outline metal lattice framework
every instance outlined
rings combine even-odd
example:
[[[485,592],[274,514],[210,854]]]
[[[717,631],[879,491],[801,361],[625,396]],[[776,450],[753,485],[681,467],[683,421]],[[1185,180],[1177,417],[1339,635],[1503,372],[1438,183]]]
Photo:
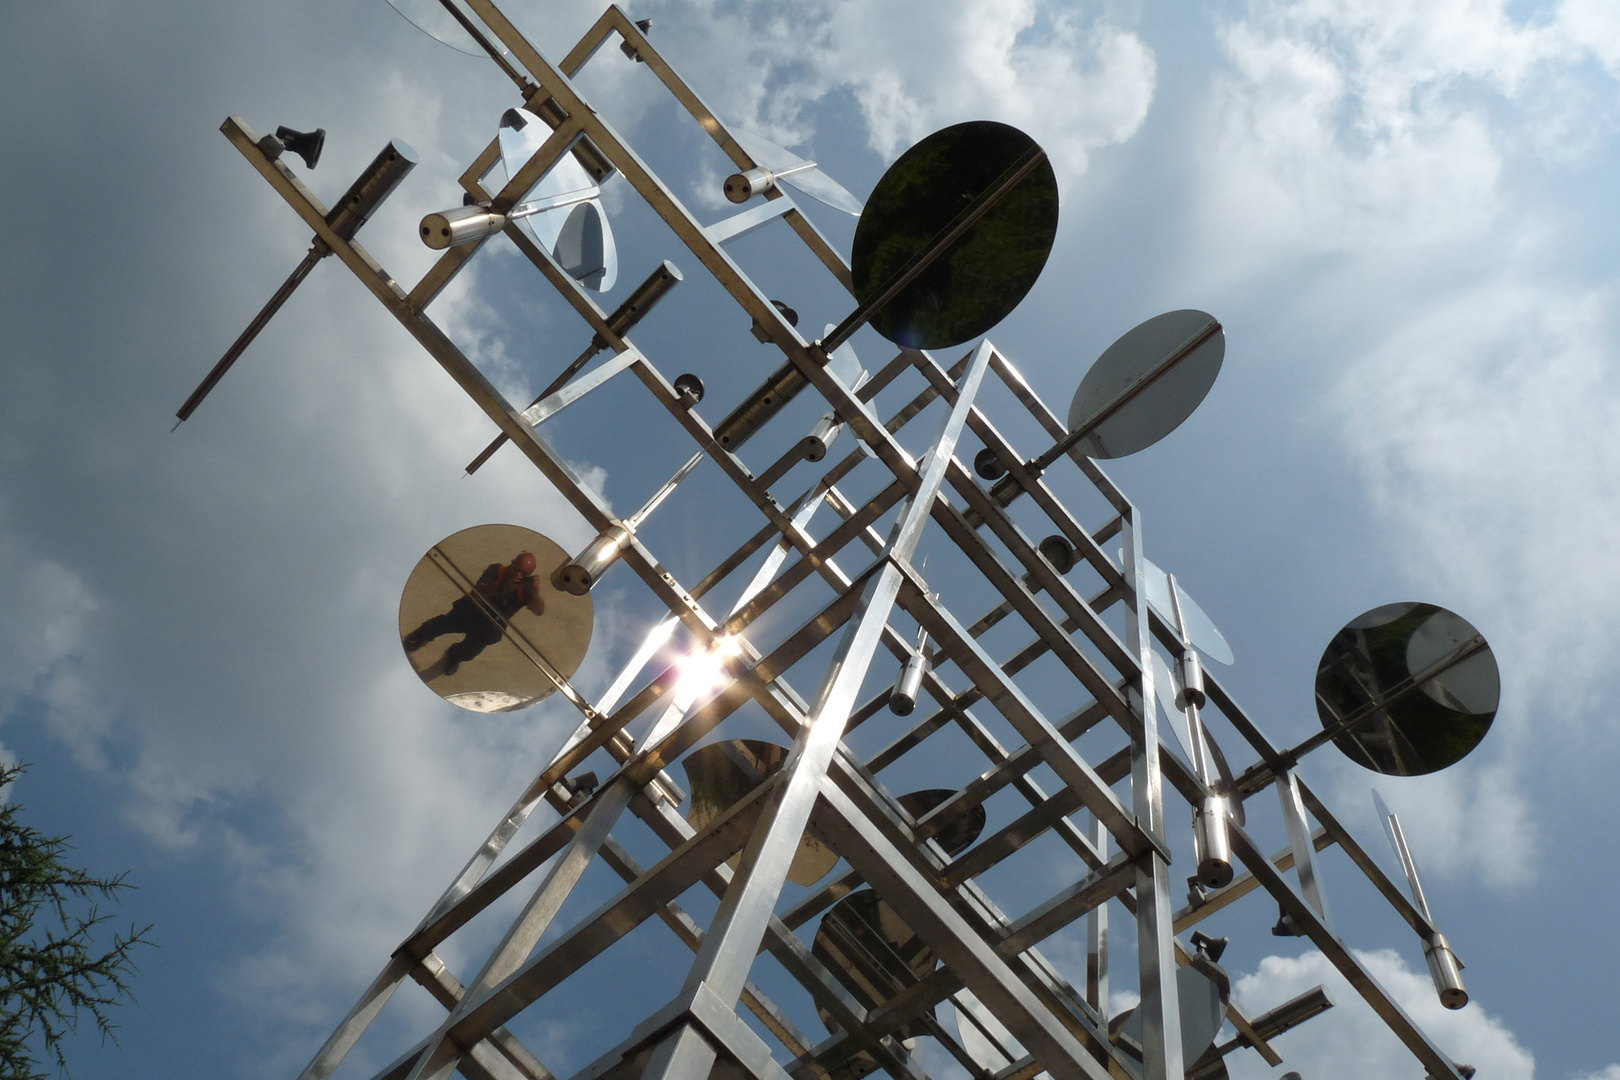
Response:
[[[426,313],[481,243],[453,247],[407,292],[352,238],[356,226],[322,204],[238,117],[222,130],[315,233],[315,255],[336,254],[602,537],[590,550],[600,569],[621,562],[696,644],[725,666],[722,687],[693,698],[672,665],[634,687],[651,648],[595,703],[556,675],[559,690],[583,715],[578,732],[527,788],[303,1072],[304,1080],[329,1077],[399,986],[415,979],[445,1008],[444,1018],[376,1077],[550,1080],[551,1072],[504,1026],[565,988],[570,977],[641,923],[658,918],[695,954],[683,988],[664,1008],[626,1025],[624,1041],[576,1076],[703,1080],[713,1072],[762,1080],[858,1075],[861,1060],[906,1080],[926,1077],[900,1033],[920,1023],[979,1080],[1181,1076],[1184,1068],[1175,972],[1200,958],[1176,937],[1226,906],[1262,892],[1329,958],[1433,1077],[1461,1076],[1335,934],[1315,869],[1316,852],[1337,844],[1430,948],[1445,948],[1436,930],[1292,770],[1295,756],[1273,745],[1213,675],[1206,676],[1209,707],[1248,745],[1251,767],[1215,792],[1159,731],[1152,648],[1178,658],[1190,647],[1146,605],[1141,515],[1100,469],[1079,452],[1041,459],[1066,426],[988,340],[948,367],[925,352],[903,350],[855,390],[828,371],[828,356],[870,313],[859,308],[827,340],[805,341],[725,249],[730,239],[780,218],[839,283],[852,285],[845,260],[783,191],[706,227],[578,92],[572,79],[616,35],[741,170],[757,165],[625,13],[611,7],[558,65],[541,56],[489,0],[466,0],[465,26],[502,42],[523,104],[554,128],[537,154],[498,192],[481,186],[500,155],[493,141],[460,178],[467,193],[499,214],[513,207],[564,153],[584,153],[618,173],[783,355],[783,368],[720,425],[712,426],[556,261],[513,224],[503,231],[610,349],[612,357],[527,410],[515,409]],[[762,519],[700,582],[677,582],[630,524],[615,517],[542,436],[545,419],[625,373],[670,414],[699,456],[711,460]],[[883,1001],[864,1003],[800,935],[835,902],[861,883],[872,886],[940,961]],[[697,831],[676,810],[685,795],[665,770],[746,704],[757,703],[793,743],[785,765]],[[1228,823],[1238,876],[1176,909],[1166,802],[1244,801],[1274,784],[1291,844],[1278,854],[1262,850],[1235,817]],[[860,443],[795,499],[772,494],[801,457],[795,448],[757,474],[739,457],[743,437],[769,416],[760,403],[801,384],[820,396]],[[977,881],[1050,835],[1082,860],[1086,874],[1021,914],[1003,913]],[[978,758],[960,765],[972,782],[917,819],[884,786],[885,769],[949,730]],[[1108,900],[1134,922],[1141,1045],[1129,1049],[1109,1027]],[[890,665],[918,656],[918,630],[928,642],[919,710],[882,750],[861,757],[845,738],[887,706]],[[458,980],[434,950],[508,893],[524,897],[520,913],[476,971]],[[813,1039],[750,978],[762,951],[802,985],[839,1033]],[[966,620],[914,558],[924,535],[1000,602]],[[842,857],[840,872],[791,906],[781,900],[793,852],[808,827]],[[948,999],[988,1034],[999,1023],[1021,1046],[998,1071],[987,1068],[930,1011]],[[1006,788],[1028,805],[953,858],[932,838]],[[1269,1041],[1288,1021],[1244,1015],[1234,1004],[1227,1015],[1240,1034],[1188,1075],[1221,1076],[1220,1053],[1245,1046],[1280,1064]],[[564,901],[597,859],[624,880],[617,895],[569,926],[556,922]],[[1053,933],[1078,922],[1089,941],[1087,970],[1068,976],[1039,949]],[[667,846],[667,856],[642,867],[612,834],[628,810]],[[809,595],[814,613],[781,633],[756,634],[758,620],[789,597]],[[706,603],[714,589],[765,550],[767,560],[724,616]],[[1048,464],[1093,495],[1103,520],[1081,521],[1055,492]],[[989,489],[961,461],[965,440],[980,442],[1011,469]],[[1061,573],[1030,538],[1051,531],[1078,553],[1074,570]],[[721,898],[706,927],[675,902],[695,886]],[[542,801],[561,816],[518,850],[506,848]],[[1047,715],[1023,680],[1039,664],[1044,697],[1077,703],[1063,715]],[[997,382],[1017,406],[998,428],[981,392]],[[987,641],[994,629],[1026,633],[1023,646],[993,652]],[[594,789],[577,779],[592,756],[613,769]],[[1117,749],[1089,761],[1076,746],[1085,734]],[[923,414],[944,417],[924,443],[908,425]],[[876,494],[851,499],[850,477],[864,468]],[[874,402],[885,389],[905,403],[884,417]]]

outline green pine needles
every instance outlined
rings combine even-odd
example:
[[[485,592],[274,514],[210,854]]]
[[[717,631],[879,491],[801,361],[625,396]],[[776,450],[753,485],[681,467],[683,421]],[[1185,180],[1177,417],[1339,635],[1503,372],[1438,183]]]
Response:
[[[103,939],[112,914],[101,912],[97,901],[110,901],[129,886],[122,875],[101,879],[65,864],[62,857],[70,848],[67,836],[46,836],[20,821],[22,806],[9,802],[0,805],[0,1080],[46,1080],[40,1059],[53,1060],[60,1074],[68,1074],[64,1040],[88,1016],[104,1040],[114,1036],[106,1011],[130,994],[127,980],[137,969],[132,955],[137,946],[150,945],[149,927],[112,934],[109,945]],[[27,765],[0,765],[0,790],[17,778]]]

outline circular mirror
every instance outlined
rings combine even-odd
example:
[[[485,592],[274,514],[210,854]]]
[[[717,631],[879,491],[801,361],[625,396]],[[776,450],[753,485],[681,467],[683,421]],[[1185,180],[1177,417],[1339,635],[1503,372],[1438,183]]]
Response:
[[[1353,761],[1382,774],[1407,776],[1433,773],[1462,759],[1482,741],[1494,718],[1500,695],[1499,672],[1490,646],[1474,627],[1455,613],[1432,604],[1402,603],[1375,608],[1352,621],[1331,640],[1320,661],[1315,684],[1316,709],[1325,728],[1338,732],[1333,741]]]
[[[422,32],[455,50],[469,56],[487,58],[488,54],[454,17],[436,0],[388,0],[389,5],[400,15]],[[493,35],[485,34],[504,56],[508,52]]]
[[[1182,1032],[1183,1068],[1188,1069],[1213,1045],[1227,1014],[1230,992],[1224,972],[1216,965],[1209,965],[1223,980],[1219,983],[1196,965],[1177,967],[1177,993]],[[1135,1058],[1141,1060],[1141,1039],[1142,1017],[1138,1009],[1134,1008],[1116,1016],[1110,1023],[1110,1037]]]
[[[1094,363],[1078,387],[1068,412],[1069,431],[1089,432],[1077,445],[1084,454],[1098,460],[1131,455],[1162,439],[1182,423],[1203,401],[1219,372],[1224,356],[1224,332],[1215,317],[1201,311],[1185,308],[1155,316],[1122,335]]]
[[[987,820],[986,812],[981,804],[961,814],[945,825],[933,837],[952,858],[968,849],[980,835]],[[924,789],[900,795],[897,800],[903,809],[915,820],[922,818],[959,792],[955,789]]]
[[[459,531],[431,548],[414,567],[401,596],[398,633],[412,667],[427,686],[452,704],[479,713],[514,711],[532,705],[558,689],[550,671],[566,680],[577,670],[589,646],[594,625],[590,595],[576,597],[558,590],[549,583],[553,571],[570,560],[567,552],[545,536],[520,526],[491,524]]]
[[[852,994],[866,1009],[873,1009],[934,970],[937,961],[935,954],[900,916],[871,889],[861,889],[838,902],[825,914],[812,944],[812,954],[832,971]],[[921,1021],[907,1025],[894,1033],[897,1038],[910,1039],[930,1033]],[[850,1075],[859,1076],[876,1069],[876,1062],[864,1052],[855,1058],[861,1065]],[[830,1032],[842,1031],[825,1008],[818,1005],[818,1013]]]
[[[787,758],[789,748],[760,740],[734,739],[714,743],[691,750],[682,760],[691,794],[687,819],[694,829],[701,830],[779,770]],[[812,885],[831,871],[838,862],[838,854],[808,832],[802,836],[787,878],[798,885]],[[740,865],[740,852],[727,861],[734,871]]]
[[[872,317],[871,325],[886,338],[905,348],[944,349],[980,336],[1004,319],[1026,295],[1042,271],[1053,243],[1058,217],[1058,190],[1052,167],[1042,153],[1037,164],[946,251]],[[861,213],[852,246],[851,267],[857,301],[867,304],[970,205],[1039,147],[1019,129],[991,121],[972,121],[936,131],[906,151],[881,177]]]
[[[1174,603],[1172,599],[1170,576],[1150,560],[1142,558],[1147,603],[1164,623],[1173,630],[1177,630],[1176,605],[1180,606],[1184,633],[1187,641],[1210,659],[1229,667],[1234,661],[1234,655],[1229,644],[1210,618],[1176,581]],[[1118,558],[1122,566],[1124,561],[1123,549],[1118,549]]]

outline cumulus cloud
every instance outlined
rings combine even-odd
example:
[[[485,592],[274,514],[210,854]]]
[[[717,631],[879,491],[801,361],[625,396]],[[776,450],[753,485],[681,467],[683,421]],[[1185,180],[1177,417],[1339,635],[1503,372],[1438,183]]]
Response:
[[[1499,0],[1455,0],[1413,7],[1382,0],[1257,1],[1218,28],[1223,57],[1210,101],[1202,230],[1217,274],[1233,286],[1302,265],[1333,266],[1293,294],[1293,304],[1329,303],[1349,330],[1322,351],[1343,374],[1322,380],[1310,419],[1335,436],[1354,469],[1391,560],[1416,596],[1455,608],[1486,634],[1503,670],[1503,701],[1492,738],[1474,757],[1442,775],[1387,785],[1429,871],[1466,875],[1497,885],[1524,884],[1534,872],[1540,832],[1529,777],[1552,756],[1579,768],[1581,754],[1613,748],[1603,660],[1619,643],[1606,614],[1620,594],[1609,542],[1620,522],[1620,496],[1609,482],[1620,462],[1613,351],[1615,283],[1583,274],[1568,255],[1581,215],[1554,195],[1614,121],[1611,15],[1575,0],[1527,14]],[[1365,813],[1366,778],[1338,769],[1340,799]],[[1559,717],[1559,740],[1538,737],[1550,715]]]
[[[1227,244],[1239,234],[1250,257],[1275,250],[1331,252],[1422,248],[1470,237],[1499,221],[1504,211],[1504,171],[1524,154],[1560,157],[1590,145],[1598,114],[1612,113],[1612,105],[1578,91],[1580,66],[1596,56],[1613,67],[1612,16],[1585,2],[1568,3],[1549,16],[1515,18],[1505,0],[1457,0],[1414,6],[1387,0],[1258,1],[1218,31],[1227,65],[1217,78],[1211,100],[1210,153],[1217,162],[1211,187],[1210,229]]]
[[[1448,773],[1390,785],[1428,864],[1443,874],[1468,869],[1495,883],[1523,882],[1532,870],[1537,831],[1522,788],[1528,770],[1548,766],[1577,769],[1615,749],[1605,686],[1608,658],[1620,643],[1608,613],[1620,598],[1620,574],[1612,558],[1612,538],[1620,527],[1620,496],[1611,481],[1620,465],[1620,408],[1613,346],[1615,286],[1559,289],[1510,277],[1436,300],[1425,314],[1410,317],[1349,367],[1331,396],[1345,446],[1391,543],[1391,556],[1428,599],[1459,609],[1492,643],[1503,677],[1503,701],[1489,745]],[[1558,716],[1558,740],[1544,738],[1547,717]],[[1364,801],[1365,779],[1356,777],[1354,799]]]
[[[809,107],[840,91],[852,94],[865,123],[868,142],[886,161],[937,127],[965,120],[992,118],[1024,128],[1043,144],[1056,163],[1060,182],[1071,183],[1083,173],[1094,150],[1129,139],[1145,121],[1156,83],[1156,57],[1135,32],[1102,14],[1094,15],[1034,0],[952,0],[948,3],[874,5],[851,0],[820,0],[805,4],[744,8],[710,3],[700,21],[692,5],[682,6],[682,18],[668,20],[674,34],[702,34],[706,55],[726,55],[734,61],[722,72],[708,73],[716,108],[792,145],[814,136]]]
[[[1620,1080],[1620,1064],[1615,1064],[1607,1067],[1599,1072],[1584,1073],[1572,1080]]]
[[[1235,1051],[1227,1060],[1234,1080],[1254,1080],[1294,1069],[1312,1080],[1360,1080],[1367,1077],[1420,1078],[1424,1070],[1322,953],[1311,951],[1296,958],[1264,957],[1258,970],[1234,981],[1233,1001],[1254,1016],[1318,985],[1325,986],[1336,1007],[1273,1041],[1285,1064],[1273,1071],[1252,1051]],[[1382,950],[1356,955],[1376,980],[1440,1049],[1458,1061],[1476,1066],[1478,1080],[1531,1080],[1535,1060],[1501,1021],[1474,1004],[1453,1012],[1440,1005],[1426,970],[1413,970],[1397,952]]]
[[[488,137],[493,121],[470,133],[432,80],[407,78],[397,57],[348,66],[369,17],[398,20],[380,4],[334,17],[358,21],[309,36],[309,12],[261,13],[286,25],[235,27],[244,42],[312,38],[296,57],[252,53],[215,71],[179,58],[233,55],[183,20],[135,19],[105,75],[142,88],[151,121],[138,136],[39,60],[0,73],[61,110],[14,132],[19,152],[0,163],[0,175],[21,198],[45,197],[27,171],[50,159],[52,195],[92,209],[56,233],[9,247],[7,267],[30,266],[0,302],[17,392],[0,399],[0,722],[38,724],[115,795],[109,808],[142,838],[141,865],[218,867],[229,891],[208,899],[242,930],[187,974],[207,996],[237,995],[248,1039],[273,1029],[280,1059],[258,1065],[288,1076],[442,888],[576,719],[554,701],[516,717],[471,717],[441,703],[409,673],[396,641],[397,592],[421,552],[444,535],[481,521],[516,520],[541,527],[568,548],[584,545],[584,524],[518,454],[496,458],[476,485],[459,480],[460,466],[489,439],[491,425],[333,258],[323,262],[192,420],[170,436],[172,411],[308,245],[308,231],[214,130],[229,110],[264,132],[278,121],[330,127],[324,159],[309,184],[330,202],[391,135],[413,142],[423,164],[359,237],[401,281],[413,281],[432,257],[414,238],[414,221],[444,204],[455,176]],[[508,381],[517,365],[476,336],[486,315],[458,282],[433,313]],[[144,163],[109,182],[93,156],[129,152]],[[158,236],[137,228],[147,214],[184,222]],[[44,57],[67,22],[32,28]],[[135,138],[165,146],[161,156],[126,145]],[[67,112],[78,143],[58,142]],[[169,57],[176,79],[154,77]],[[502,88],[490,79],[471,98]]]
[[[1453,297],[1400,327],[1354,366],[1339,386],[1347,439],[1367,479],[1375,506],[1399,528],[1412,574],[1431,578],[1443,592],[1464,589],[1486,605],[1482,628],[1507,666],[1505,691],[1516,712],[1535,700],[1564,713],[1588,714],[1601,703],[1593,676],[1606,668],[1614,637],[1603,597],[1620,596],[1620,570],[1612,558],[1612,540],[1620,526],[1620,497],[1611,480],[1620,466],[1620,442],[1612,436],[1620,421],[1620,378],[1614,365],[1615,287],[1562,289],[1508,281]]]

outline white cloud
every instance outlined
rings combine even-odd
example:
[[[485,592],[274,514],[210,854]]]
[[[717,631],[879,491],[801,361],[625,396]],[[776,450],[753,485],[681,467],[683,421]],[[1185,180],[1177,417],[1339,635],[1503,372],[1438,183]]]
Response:
[[[732,59],[725,71],[705,74],[726,81],[708,91],[721,114],[756,126],[764,133],[794,144],[812,137],[807,107],[842,89],[852,94],[865,120],[869,145],[887,160],[935,128],[970,119],[996,119],[1028,130],[1053,156],[1061,183],[1073,183],[1085,170],[1092,151],[1130,138],[1145,120],[1157,80],[1155,55],[1134,32],[1103,16],[1092,17],[1036,0],[952,0],[948,3],[869,4],[851,0],[819,0],[813,3],[741,11],[728,5],[710,5],[701,22],[693,5],[683,5],[681,18],[668,20],[673,33],[702,36],[704,56],[724,55]]]
[[[1599,1072],[1584,1073],[1572,1080],[1620,1080],[1620,1064],[1611,1065]]]
[[[1237,252],[1241,265],[1283,249],[1292,253],[1420,249],[1478,235],[1504,216],[1504,171],[1525,153],[1559,158],[1591,145],[1594,98],[1573,88],[1579,66],[1590,57],[1614,52],[1607,17],[1585,3],[1565,5],[1555,17],[1514,18],[1504,0],[1454,0],[1417,6],[1392,0],[1313,0],[1297,3],[1256,0],[1243,17],[1224,24],[1218,34],[1228,65],[1216,80],[1207,148],[1213,169],[1207,225],[1214,243]]]
[[[1296,958],[1264,957],[1257,971],[1234,981],[1233,1000],[1252,1016],[1319,985],[1325,986],[1336,1007],[1273,1041],[1285,1064],[1273,1071],[1253,1051],[1237,1050],[1227,1058],[1233,1080],[1250,1080],[1294,1069],[1311,1080],[1363,1080],[1368,1077],[1419,1078],[1423,1068],[1321,953],[1312,951]],[[1441,1007],[1425,970],[1413,971],[1396,952],[1382,950],[1356,955],[1382,987],[1443,1052],[1477,1068],[1477,1080],[1530,1080],[1535,1070],[1533,1057],[1504,1025],[1473,1003],[1456,1012]]]
[[[1360,478],[1389,556],[1417,598],[1451,606],[1485,632],[1503,670],[1503,700],[1496,726],[1480,752],[1445,774],[1384,785],[1432,874],[1466,874],[1495,885],[1523,885],[1534,872],[1540,834],[1529,777],[1553,755],[1576,767],[1614,751],[1605,659],[1620,643],[1606,614],[1620,598],[1611,540],[1620,525],[1620,495],[1608,480],[1620,465],[1612,309],[1620,286],[1583,275],[1568,253],[1582,224],[1564,195],[1614,113],[1613,46],[1603,35],[1613,16],[1575,1],[1524,16],[1501,0],[1450,0],[1434,5],[1404,5],[1388,0],[1257,1],[1218,30],[1226,65],[1216,73],[1204,159],[1208,182],[1201,209],[1206,265],[1236,287],[1305,266],[1332,266],[1287,300],[1296,309],[1328,304],[1342,322],[1332,329],[1309,319],[1323,359],[1344,372],[1324,382],[1309,422],[1333,434]],[[1367,777],[1338,770],[1341,801],[1365,809]],[[1541,737],[1555,717],[1559,739]]]
[[[0,720],[27,709],[39,709],[40,719],[70,745],[82,764],[98,768],[105,760],[96,744],[107,723],[106,711],[86,688],[84,670],[86,632],[100,605],[82,574],[31,549],[31,545],[6,527],[8,523],[0,516],[0,607],[7,615],[0,623]]]
[[[1510,281],[1453,297],[1397,330],[1353,366],[1339,387],[1345,438],[1368,484],[1373,504],[1399,537],[1411,577],[1430,582],[1439,597],[1466,595],[1478,609],[1465,613],[1493,643],[1504,672],[1504,731],[1492,734],[1520,747],[1531,736],[1529,716],[1586,717],[1586,730],[1568,730],[1577,752],[1585,739],[1606,738],[1604,674],[1617,641],[1609,613],[1620,594],[1620,568],[1612,557],[1613,538],[1620,529],[1620,494],[1611,481],[1620,468],[1620,378],[1614,363],[1614,287],[1530,287]]]

